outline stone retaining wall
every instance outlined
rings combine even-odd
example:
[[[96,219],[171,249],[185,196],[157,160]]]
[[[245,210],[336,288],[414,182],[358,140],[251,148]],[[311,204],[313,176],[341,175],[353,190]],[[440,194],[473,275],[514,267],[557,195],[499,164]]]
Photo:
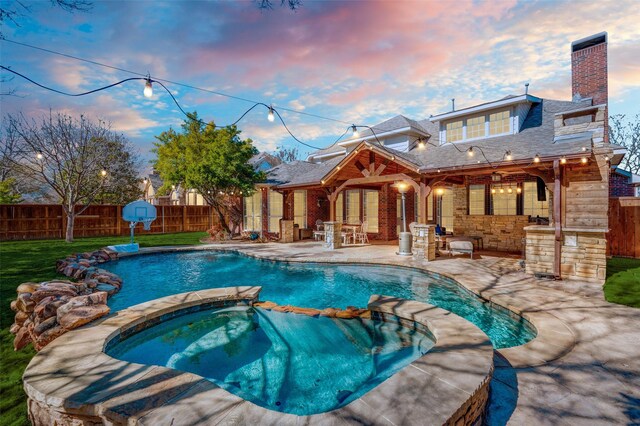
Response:
[[[18,350],[32,342],[35,349],[39,351],[56,338],[69,331],[108,314],[111,310],[107,305],[107,297],[121,290],[122,278],[96,266],[117,257],[117,253],[106,249],[101,250],[73,255],[57,262],[56,271],[78,281],[54,280],[39,283],[27,282],[17,287],[18,296],[11,304],[11,309],[16,313],[10,332],[14,334],[14,349]]]

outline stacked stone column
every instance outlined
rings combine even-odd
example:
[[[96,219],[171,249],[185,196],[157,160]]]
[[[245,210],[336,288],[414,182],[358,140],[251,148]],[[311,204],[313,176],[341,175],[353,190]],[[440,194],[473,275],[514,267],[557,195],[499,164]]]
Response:
[[[324,222],[325,238],[324,247],[333,250],[341,248],[342,244],[342,240],[341,231],[342,224],[340,222],[331,221],[327,222]]]
[[[281,219],[280,222],[280,242],[285,243],[290,243],[294,242],[294,220],[289,220]]]
[[[420,258],[424,257],[426,260],[431,261],[435,260],[436,256],[435,226],[436,225],[431,224],[414,224],[413,246],[413,252],[415,257]]]

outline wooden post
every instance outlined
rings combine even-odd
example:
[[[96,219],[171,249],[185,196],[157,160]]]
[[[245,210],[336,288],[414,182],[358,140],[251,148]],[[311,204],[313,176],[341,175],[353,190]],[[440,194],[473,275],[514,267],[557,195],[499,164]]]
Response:
[[[121,222],[122,210],[122,206],[118,205],[117,207],[116,205],[116,218],[115,216],[116,223],[116,235],[119,236],[120,236],[121,232]]]
[[[183,210],[182,227],[182,232],[186,232],[187,222],[187,205],[183,206]]]
[[[554,160],[553,166],[554,170],[554,178],[553,211],[553,215],[555,231],[554,260],[554,275],[556,279],[562,279],[561,274],[562,241],[562,230],[561,207],[561,170],[559,160]]]

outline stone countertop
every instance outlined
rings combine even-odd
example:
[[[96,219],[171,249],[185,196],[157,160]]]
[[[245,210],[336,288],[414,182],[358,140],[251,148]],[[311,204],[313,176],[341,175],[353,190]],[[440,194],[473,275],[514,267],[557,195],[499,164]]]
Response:
[[[573,232],[596,233],[604,233],[609,232],[609,228],[603,228],[581,227],[564,227],[560,227],[563,232]],[[555,227],[552,225],[532,225],[524,228],[525,231],[534,231],[551,232],[555,232]]]
[[[482,411],[493,368],[493,348],[485,334],[468,321],[434,306],[414,301],[373,295],[368,306],[372,311],[419,323],[429,328],[437,340],[435,346],[427,353],[360,398],[337,410],[310,416],[299,416],[269,410],[237,397],[199,376],[163,367],[131,363],[115,359],[102,352],[107,343],[124,332],[166,314],[194,306],[219,301],[255,301],[261,287],[229,287],[179,294],[148,302],[123,310],[101,322],[72,331],[62,336],[34,357],[27,368],[23,378],[32,414],[45,423],[55,419],[64,425],[74,419],[117,424],[173,425],[230,423],[237,424],[421,424],[442,424],[478,410]]]

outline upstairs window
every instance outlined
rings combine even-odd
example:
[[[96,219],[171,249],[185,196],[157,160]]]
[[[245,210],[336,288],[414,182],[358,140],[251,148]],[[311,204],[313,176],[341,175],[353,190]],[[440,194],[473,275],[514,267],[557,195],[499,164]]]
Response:
[[[466,135],[466,139],[470,139],[484,137],[486,133],[485,126],[485,115],[477,117],[466,119],[467,130]]]
[[[458,141],[463,139],[463,120],[449,123],[446,124],[446,142],[453,142]]]
[[[497,112],[498,113],[489,114],[489,135],[496,135],[510,132],[510,114],[508,110]]]

